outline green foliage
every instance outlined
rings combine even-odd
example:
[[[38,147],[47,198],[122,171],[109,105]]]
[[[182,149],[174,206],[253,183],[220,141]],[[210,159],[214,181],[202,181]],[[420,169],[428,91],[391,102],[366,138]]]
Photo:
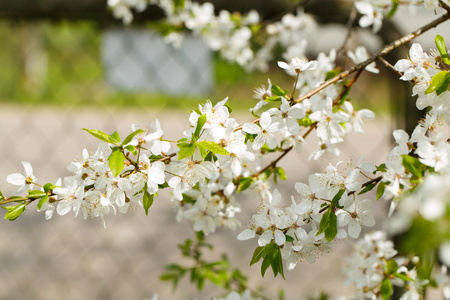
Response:
[[[194,134],[193,132],[193,136],[195,139],[196,140],[200,137],[201,131],[203,127],[206,122],[207,118],[206,114],[202,114],[198,119],[196,128]]]
[[[366,193],[372,190],[376,185],[377,184],[371,183],[369,184],[367,184],[364,188],[364,189],[359,192],[358,195],[361,195]]]
[[[5,220],[9,220],[12,221],[18,218],[26,209],[26,204],[22,204],[11,206],[2,206],[3,209],[7,210],[7,212],[5,215]]]
[[[229,155],[229,152],[226,150],[219,144],[215,142],[211,141],[202,141],[197,143],[197,145],[199,145],[212,152],[215,154],[225,155]]]
[[[399,2],[399,0],[392,0],[392,7],[388,13],[386,17],[388,19],[392,18],[395,14],[398,8]]]
[[[154,195],[152,194],[151,196],[147,190],[147,185],[146,183],[143,192],[143,206],[146,214],[148,217],[148,212],[149,208],[152,206],[154,199]]]
[[[135,135],[136,136],[137,134],[141,134],[146,132],[145,131],[141,129],[139,129],[131,133],[123,140],[122,145],[126,145],[131,142]]]
[[[324,233],[327,240],[329,242],[333,240],[337,233],[337,217],[335,213],[335,208],[342,208],[339,204],[339,200],[340,200],[342,196],[346,191],[345,189],[341,189],[336,193],[327,209],[322,216],[319,227],[319,231],[317,232],[316,236]]]
[[[237,192],[239,193],[245,190],[250,187],[254,180],[252,177],[242,177],[244,178],[240,178],[239,181]]]
[[[92,130],[84,128],[81,130],[85,130],[86,131],[98,139],[108,143],[116,146],[120,146],[120,140],[119,136],[116,131],[113,134],[109,135],[102,131],[98,130]]]
[[[439,73],[435,74],[432,78],[432,80],[428,88],[426,89],[425,94],[433,93],[435,90],[438,95],[447,90],[449,85],[450,76],[448,72],[449,71],[440,71]]]
[[[444,39],[441,35],[436,35],[435,39],[435,43],[439,52],[440,52],[442,58],[442,62],[448,65],[450,65],[450,61]]]
[[[125,157],[121,148],[114,148],[112,153],[109,158],[109,166],[114,177],[117,177],[121,173],[124,168],[124,165]]]
[[[377,200],[379,200],[384,193],[386,184],[389,184],[387,183],[382,181],[378,184],[377,191]]]
[[[392,284],[389,278],[384,278],[381,284],[380,290],[380,294],[383,300],[388,300],[390,297],[392,293]]]
[[[178,160],[188,157],[194,154],[196,149],[195,144],[182,143],[178,143],[180,144],[177,144],[178,148],[180,149],[178,153]]]
[[[263,247],[257,247],[254,252],[252,259],[250,263],[250,266],[258,262],[263,259],[261,266],[261,274],[263,278],[267,269],[271,267],[275,278],[279,273],[285,280],[280,247],[272,241],[272,242],[268,244]]]
[[[229,290],[232,286],[241,290],[245,290],[247,278],[237,269],[232,270],[230,263],[226,255],[222,255],[220,259],[217,260],[207,261],[203,259],[203,249],[214,250],[211,244],[204,242],[204,235],[202,232],[198,232],[196,242],[191,239],[186,239],[184,243],[179,245],[179,248],[183,256],[192,260],[192,264],[189,266],[183,266],[179,264],[171,264],[165,267],[166,271],[159,278],[164,281],[172,281],[174,289],[176,288],[180,279],[189,274],[190,281],[195,284],[198,290],[203,290],[206,280],[216,285]]]

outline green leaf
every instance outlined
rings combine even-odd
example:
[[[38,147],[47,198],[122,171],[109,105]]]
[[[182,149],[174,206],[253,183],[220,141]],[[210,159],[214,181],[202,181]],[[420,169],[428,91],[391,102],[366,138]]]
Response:
[[[258,180],[267,180],[270,176],[272,173],[272,168],[267,168],[267,169],[262,172],[262,173],[258,175]]]
[[[131,145],[127,145],[126,147],[125,145],[125,149],[129,151],[131,154],[136,155],[137,155],[137,150],[135,146]]]
[[[439,89],[446,84],[446,80],[447,82],[449,78],[449,74],[448,71],[441,71],[433,76],[430,84],[428,88],[426,89],[425,94],[428,94],[433,92]]]
[[[398,8],[399,2],[399,0],[392,0],[392,7],[388,13],[386,17],[388,19],[392,18],[396,12]]]
[[[390,297],[392,293],[392,285],[390,280],[388,279],[390,278],[384,278],[381,284],[380,290],[380,294],[383,300],[388,300]]]
[[[330,208],[323,214],[320,223],[319,230],[316,235],[317,236],[324,232],[330,225],[330,216],[332,212],[332,209]]]
[[[263,260],[262,264],[261,265],[261,274],[263,278],[264,276],[266,271],[269,267],[271,264],[271,260],[272,256],[270,255],[266,255]]]
[[[378,201],[383,194],[384,194],[385,188],[386,183],[381,181],[378,186],[377,191],[377,199]]]
[[[329,226],[326,228],[325,232],[325,236],[328,242],[331,242],[335,237],[337,233],[337,218],[335,214],[330,210],[329,222]]]
[[[258,262],[262,258],[262,254],[264,249],[264,247],[257,247],[254,252],[250,263],[250,266]]]
[[[48,194],[47,196],[46,194],[45,196],[41,198],[37,205],[37,209],[40,210],[43,204],[47,202],[49,198]]]
[[[118,143],[120,144],[120,137],[117,131],[115,131],[109,136]]]
[[[141,134],[146,132],[145,131],[141,129],[139,129],[131,133],[123,140],[122,144],[125,145],[131,142],[135,135],[136,136],[137,134]]]
[[[195,144],[192,144],[183,143],[176,145],[179,147],[178,160],[188,157],[194,154],[196,149]]]
[[[374,174],[379,171],[379,172],[383,172],[383,173],[387,171],[387,168],[385,164],[383,164],[385,163],[381,164],[378,166],[376,166],[376,170],[372,173]]]
[[[280,168],[282,167],[277,167],[276,170],[276,174],[278,174],[279,178],[282,180],[287,180],[287,179],[284,169]]]
[[[286,242],[293,242],[294,240],[294,238],[293,237],[289,235],[285,235],[286,239]]]
[[[372,190],[375,186],[375,184],[373,183],[369,183],[371,184],[366,185],[363,190],[362,190],[357,194],[360,195],[364,194]]]
[[[198,119],[196,128],[194,133],[194,137],[196,138],[196,141],[200,136],[201,131],[203,127],[206,122],[207,118],[206,114],[202,114]]]
[[[423,175],[422,174],[419,170],[419,169],[422,164],[417,158],[407,155],[402,155],[403,159],[402,160],[402,165],[416,177],[418,178],[422,178]]]
[[[388,260],[386,268],[386,272],[389,276],[390,275],[397,272],[398,268],[398,264],[397,263],[394,259],[389,259],[391,260]]]
[[[44,185],[43,188],[46,193],[50,190],[54,190],[53,189],[58,186],[56,186],[51,183],[48,183]]]
[[[238,190],[237,188],[237,193],[239,193],[245,190],[250,187],[254,180],[252,177],[244,177],[239,180]]]
[[[116,145],[116,146],[120,146],[120,141],[118,141],[106,133],[99,130],[92,130],[84,128],[81,130],[85,130],[86,131],[98,139],[99,139],[105,142]]]
[[[439,95],[448,90],[448,89],[450,85],[450,76],[447,76],[447,77],[444,83],[436,90],[436,94]]]
[[[212,153],[206,149],[206,148],[201,145],[202,144],[197,143],[196,145],[199,150],[201,155],[204,160],[208,154],[208,153]]]
[[[143,201],[143,205],[145,212],[145,213],[148,217],[148,211],[151,206],[152,206],[154,199],[154,195],[150,195],[148,191],[147,190],[147,184],[145,184],[144,190]]]
[[[275,243],[272,242],[264,246],[263,252],[262,255],[263,256],[269,255],[271,253],[278,247]]]
[[[335,69],[330,71],[329,70],[326,74],[326,76],[325,80],[328,80],[340,74],[341,72],[341,70]]]
[[[110,157],[109,158],[109,166],[114,177],[117,177],[121,173],[124,168],[124,163],[125,157],[121,150],[122,149],[116,148],[112,153]]]
[[[410,281],[414,282],[414,280],[406,275],[405,274],[397,273],[395,273],[391,274],[395,277],[396,277],[404,281]]]
[[[30,193],[26,196],[30,199],[38,199],[43,197],[47,195],[45,192],[38,190],[33,190],[28,192]]]
[[[339,207],[339,201],[342,197],[342,196],[346,190],[345,187],[344,189],[340,189],[333,198],[331,204],[331,206],[338,207]]]
[[[3,206],[1,207],[9,211],[5,214],[5,220],[9,220],[12,221],[16,219],[23,213],[26,208],[26,204],[18,204],[20,205],[10,206]]]
[[[271,90],[272,93],[278,96],[285,96],[288,92],[283,90],[277,85],[272,85]]]
[[[211,141],[200,141],[202,142],[198,142],[197,145],[200,145],[210,151],[214,153],[214,154],[229,155],[229,152],[226,150],[219,144],[215,142]]]
[[[435,43],[439,52],[440,52],[442,58],[442,62],[448,65],[450,65],[450,61],[445,43],[445,41],[443,37],[439,35],[438,34],[435,38]]]
[[[264,99],[265,102],[274,103],[279,102],[283,99],[281,98],[283,97],[279,96],[273,95],[275,96],[271,96]]]
[[[280,248],[278,246],[276,250],[274,257],[276,267],[277,265],[277,270],[283,278],[284,279],[285,279],[283,267],[282,257]],[[274,278],[276,275],[275,270],[273,270],[274,272]]]

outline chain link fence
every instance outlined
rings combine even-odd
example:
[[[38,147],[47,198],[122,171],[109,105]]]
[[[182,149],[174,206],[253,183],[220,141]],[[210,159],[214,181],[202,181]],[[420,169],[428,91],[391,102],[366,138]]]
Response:
[[[177,52],[160,44],[155,48],[152,33],[144,29],[137,30],[109,28],[94,22],[2,21],[0,23],[2,50],[0,57],[0,156],[2,160],[0,179],[21,169],[20,160],[30,161],[40,183],[52,182],[69,174],[65,168],[84,148],[95,150],[99,142],[80,128],[98,129],[107,132],[129,133],[131,123],[147,126],[158,117],[168,139],[177,139],[188,125],[188,113],[207,98],[215,102],[229,96],[239,122],[250,120],[252,116],[242,109],[253,106],[252,89],[267,82],[267,74],[249,75],[236,66],[229,66],[208,51],[187,49],[201,43],[195,39]],[[14,222],[2,221],[0,256],[2,285],[0,289],[0,299],[145,299],[158,292],[161,299],[206,299],[221,292],[208,284],[200,296],[185,278],[174,293],[170,284],[158,281],[164,266],[181,258],[176,245],[194,236],[187,223],[178,224],[169,202],[169,195],[163,192],[156,200],[147,217],[142,210],[126,215],[106,216],[107,229],[97,220],[91,221],[69,215],[45,221],[43,214],[30,210]],[[253,277],[249,284],[265,286],[269,296],[275,298],[279,288],[286,287],[286,299],[305,299],[305,295],[318,295],[323,287],[337,295],[346,293],[342,286],[344,278],[340,271],[344,261],[341,257],[350,250],[344,243],[338,246],[334,254],[321,258],[315,265],[301,264],[283,280],[271,278],[271,273],[261,280],[258,266],[248,267],[255,241],[236,242],[237,231],[221,230],[207,238],[216,243],[216,254],[226,252],[234,265]],[[379,79],[377,87],[371,91],[368,83],[375,78],[365,73],[361,79],[361,89],[351,93],[357,108],[367,107],[378,111],[378,121],[367,122],[365,135],[353,134],[342,148],[342,152],[351,155],[357,161],[362,154],[371,162],[380,163],[389,151],[394,120],[390,117],[388,95],[389,83]],[[293,183],[297,181],[307,182],[307,175],[325,168],[327,160],[311,163],[306,160],[317,144],[312,138],[301,156],[289,155],[280,165],[285,168],[289,180],[278,187],[286,194],[293,192]],[[243,195],[242,201],[245,208],[240,220],[244,226],[258,205]],[[292,79],[273,69],[271,81],[288,88],[292,85]],[[15,189],[4,181],[0,189],[10,195]],[[333,164],[346,158],[332,158]]]

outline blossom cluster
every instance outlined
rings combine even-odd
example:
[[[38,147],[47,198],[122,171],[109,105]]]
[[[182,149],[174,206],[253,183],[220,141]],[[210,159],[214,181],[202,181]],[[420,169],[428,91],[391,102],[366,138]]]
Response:
[[[353,284],[356,290],[354,296],[350,297],[340,297],[339,300],[362,299],[371,299],[376,300],[380,295],[384,299],[388,299],[392,285],[403,286],[407,285],[406,292],[399,298],[403,300],[410,299],[421,299],[421,286],[427,283],[418,279],[416,268],[408,269],[410,260],[400,257],[396,257],[397,252],[394,248],[394,243],[386,239],[386,233],[377,231],[366,235],[356,243],[354,245],[354,252],[347,260],[347,265],[344,271],[347,277],[346,284]],[[418,257],[413,257],[412,261],[417,263]]]

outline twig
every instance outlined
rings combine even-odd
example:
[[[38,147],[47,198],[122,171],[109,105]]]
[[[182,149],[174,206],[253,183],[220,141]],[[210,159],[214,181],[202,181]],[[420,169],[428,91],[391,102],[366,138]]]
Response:
[[[383,48],[374,55],[365,61],[357,65],[342,72],[336,76],[326,81],[316,88],[300,97],[294,100],[295,103],[299,103],[311,97],[320,91],[332,84],[340,80],[361,69],[363,69],[379,57],[383,56],[402,45],[407,43],[429,30],[444,22],[450,18],[450,7],[445,4],[441,2],[442,7],[447,10],[447,13],[433,21],[406,35],[399,39],[391,43]]]

